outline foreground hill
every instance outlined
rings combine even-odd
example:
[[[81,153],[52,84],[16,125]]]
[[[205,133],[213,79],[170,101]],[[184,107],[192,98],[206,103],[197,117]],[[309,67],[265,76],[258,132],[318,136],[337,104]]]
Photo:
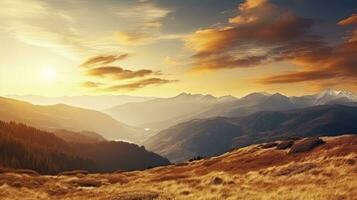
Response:
[[[69,143],[57,137],[52,133],[46,132],[21,124],[0,122],[0,166],[4,167],[32,169],[44,174],[54,174],[65,171],[80,169],[87,170],[93,172],[110,172],[118,170],[131,170],[144,169],[155,166],[170,164],[167,160],[154,153],[146,151],[145,148],[130,143],[120,142],[97,142],[89,141],[85,144],[83,140],[81,143]]]
[[[34,105],[29,103],[8,98],[0,97],[0,120],[5,121],[12,121],[24,123],[45,130],[52,131],[56,129],[64,129],[77,132],[86,131],[93,131],[99,133],[107,139],[116,139],[127,140],[135,142],[139,142],[138,135],[138,129],[129,126],[115,120],[108,115],[97,111],[69,106],[62,104],[47,106]]]
[[[223,118],[223,117],[204,119],[198,119],[179,124],[168,129],[162,131],[148,140],[144,145],[149,149],[167,158],[173,162],[188,160],[196,156],[212,156],[221,154],[233,148],[247,146],[252,144],[294,137],[303,137],[327,135],[338,135],[346,133],[357,133],[357,107],[353,107],[340,105],[326,105],[288,111],[269,111],[259,112],[248,116],[236,118]]]
[[[176,165],[161,167],[143,171],[125,172],[106,174],[84,174],[61,176],[40,176],[17,173],[9,173],[3,172],[0,176],[0,195],[4,200],[21,199],[59,199],[78,200],[82,199],[105,200],[145,200],[162,199],[189,200],[226,199],[230,200],[241,199],[251,200],[256,199],[274,199],[278,200],[295,199],[318,199],[333,200],[340,199],[353,200],[357,195],[357,136],[344,136],[320,138],[324,141],[317,146],[311,146],[304,152],[297,152],[292,150],[308,146],[306,141],[321,141],[317,139],[309,139],[295,142],[291,148],[281,149],[274,147],[268,148],[264,145],[255,145],[232,151],[217,157]]]

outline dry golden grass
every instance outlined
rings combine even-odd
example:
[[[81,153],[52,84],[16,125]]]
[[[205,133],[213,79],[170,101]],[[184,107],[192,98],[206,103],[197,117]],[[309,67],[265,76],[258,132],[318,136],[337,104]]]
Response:
[[[342,199],[354,199],[357,195],[357,136],[342,136],[330,138],[323,138],[326,143],[317,147],[309,152],[296,154],[288,154],[289,149],[279,150],[275,147],[264,149],[257,145],[232,151],[221,156],[192,162],[184,164],[153,168],[149,170],[128,172],[121,172],[109,174],[70,174],[55,176],[36,176],[12,171],[0,173],[0,198],[5,200],[28,199],[64,199],[79,200],[83,199],[108,200],[193,199],[209,199],[213,200],[230,199],[279,199],[283,200],[294,199]]]

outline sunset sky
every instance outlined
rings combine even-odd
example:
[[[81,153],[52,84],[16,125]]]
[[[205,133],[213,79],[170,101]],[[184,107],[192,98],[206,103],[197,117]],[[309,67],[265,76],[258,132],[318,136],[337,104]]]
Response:
[[[144,96],[172,96],[182,92],[207,93],[219,96],[224,95],[240,96],[255,91],[279,92],[289,95],[299,95],[307,93],[313,93],[325,88],[331,88],[357,91],[357,0],[351,0],[190,0],[80,0],[76,1],[64,0],[0,0],[0,95],[19,94],[32,94],[48,96],[79,95],[117,95],[122,94]]]

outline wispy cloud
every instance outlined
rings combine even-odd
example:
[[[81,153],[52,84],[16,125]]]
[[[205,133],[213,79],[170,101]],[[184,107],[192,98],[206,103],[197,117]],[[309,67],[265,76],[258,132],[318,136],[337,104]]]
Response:
[[[142,88],[153,85],[161,85],[170,83],[177,82],[177,80],[170,80],[158,78],[147,78],[149,79],[145,79],[141,80],[126,84],[122,84],[111,86],[104,89],[107,91],[119,91],[123,90],[130,91],[136,90]]]
[[[103,84],[99,82],[87,81],[85,83],[84,81],[81,85],[82,87],[89,88],[96,88],[102,85],[103,85]]]
[[[127,32],[131,34],[124,38],[129,43],[139,42],[139,40],[134,38],[132,34],[155,35],[160,35],[159,29],[162,24],[162,20],[172,11],[166,8],[162,8],[151,2],[128,1],[127,3],[119,1],[108,2],[107,4],[97,4],[90,1],[61,1],[29,0],[25,1],[19,0],[2,0],[0,3],[0,29],[1,29],[18,40],[27,44],[47,48],[59,54],[78,60],[85,56],[101,53],[111,53],[125,50],[118,40],[116,33]],[[94,18],[98,23],[92,23],[88,21]],[[99,15],[93,17],[93,12]]]
[[[88,67],[100,65],[104,65],[108,64],[125,59],[126,58],[130,55],[126,53],[123,54],[113,55],[103,55],[95,56],[91,57],[84,61],[81,65],[81,67]]]
[[[103,67],[93,68],[86,71],[87,74],[91,76],[100,77],[104,77],[109,78],[115,80],[120,80],[129,79],[147,76],[149,75],[158,74],[151,70],[145,69],[138,70],[136,71],[124,69],[120,67],[109,66],[105,66]]]

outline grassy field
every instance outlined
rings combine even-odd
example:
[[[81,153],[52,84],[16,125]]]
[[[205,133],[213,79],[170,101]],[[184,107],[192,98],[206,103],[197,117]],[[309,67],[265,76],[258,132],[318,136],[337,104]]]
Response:
[[[329,137],[322,138],[326,143],[319,146],[308,152],[292,154],[288,153],[290,149],[279,150],[274,147],[266,148],[256,145],[232,151],[217,157],[141,171],[123,172],[104,174],[66,173],[66,175],[52,176],[42,176],[30,171],[12,171],[2,170],[0,176],[0,199],[9,200],[22,199],[69,199],[78,200],[82,199],[109,200],[139,200],[162,199],[218,199],[279,199],[283,200],[294,199],[354,199],[357,195],[357,136],[347,136]]]

